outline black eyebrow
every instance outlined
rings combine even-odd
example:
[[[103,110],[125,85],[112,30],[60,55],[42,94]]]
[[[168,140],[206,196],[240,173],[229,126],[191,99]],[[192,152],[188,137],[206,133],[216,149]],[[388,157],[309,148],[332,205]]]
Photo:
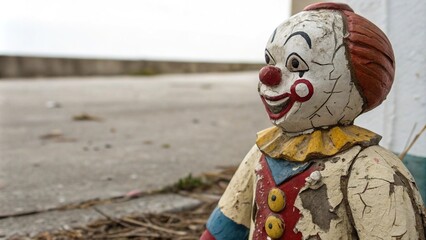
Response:
[[[271,44],[273,42],[277,31],[277,29],[275,29],[273,33],[272,38],[270,42]]]
[[[291,37],[298,35],[302,36],[306,41],[310,49],[311,49],[312,45],[311,47],[311,40],[307,33],[302,31],[298,31],[293,33],[286,39],[286,40],[284,44],[284,45],[288,42]]]

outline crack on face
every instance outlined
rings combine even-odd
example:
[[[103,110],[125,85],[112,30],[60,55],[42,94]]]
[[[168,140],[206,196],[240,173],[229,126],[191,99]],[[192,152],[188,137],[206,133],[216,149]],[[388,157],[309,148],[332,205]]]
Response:
[[[354,86],[353,82],[350,83],[351,85],[349,92],[347,103],[345,105],[344,109],[349,108],[347,109],[354,110],[352,109],[354,108],[350,107],[349,106],[351,98],[351,96]],[[339,121],[340,123],[340,120]]]
[[[333,69],[334,70],[330,71],[329,76],[329,80],[333,81],[337,81],[342,75],[342,73],[339,77],[333,78],[331,77],[333,76],[331,76],[335,70],[335,68],[333,64]]]
[[[276,125],[281,127],[286,132],[296,132],[302,129],[317,128],[323,126],[334,125],[340,123],[348,124],[353,117],[354,112],[358,110],[358,97],[353,90],[353,86],[347,86],[351,81],[350,75],[345,63],[348,59],[345,51],[344,36],[344,23],[339,14],[321,12],[314,14],[310,13],[300,14],[290,21],[285,25],[280,25],[274,32],[269,40],[270,41],[275,37],[273,46],[273,50],[280,54],[286,53],[292,47],[296,46],[296,49],[301,49],[306,52],[306,49],[300,44],[281,46],[281,41],[296,31],[306,31],[312,34],[312,50],[306,62],[312,65],[312,73],[307,74],[307,78],[312,77],[313,85],[316,91],[313,95],[313,98],[305,104],[294,104],[287,114],[281,118],[271,121]],[[263,95],[277,95],[283,92],[297,76],[286,71],[287,69],[281,63],[282,59],[276,59],[280,62],[278,65],[282,70],[282,83],[276,86],[272,87],[260,84],[260,93]],[[353,96],[345,96],[348,93]]]
[[[308,119],[312,120],[314,117],[321,117],[319,114],[316,113]]]
[[[320,26],[318,26],[316,27],[324,31],[324,34],[317,39],[324,39],[329,33],[327,30],[327,28]]]
[[[300,103],[298,107],[294,113],[294,114],[298,112],[301,108],[301,107],[303,104],[304,103]]]
[[[336,93],[341,93],[344,91],[322,91],[327,94]]]
[[[328,112],[332,117],[333,115],[329,108],[328,107],[327,105],[326,108]]]
[[[340,49],[340,48],[344,47],[344,44],[343,43],[337,47],[334,52],[332,58],[332,62],[334,62],[334,59],[337,53]]]
[[[338,76],[340,77],[337,77],[335,82],[329,95],[325,101],[323,102],[321,106],[310,115],[309,116],[310,119],[312,119],[312,118],[318,111],[322,109],[334,93],[334,90],[338,82],[338,81],[342,75]]]
[[[327,63],[321,63],[317,61],[312,60],[311,62],[318,65],[323,66],[331,66],[334,68],[330,71],[329,76],[329,80],[334,80],[335,82],[330,92],[324,91],[325,94],[329,94],[329,95],[323,104],[310,115],[309,116],[312,126],[312,120],[316,115],[318,111],[319,111],[325,106],[328,112],[332,115],[330,110],[326,104],[334,93],[340,93],[343,91],[334,91],[337,85],[339,79],[341,78],[342,74],[335,78],[332,77],[333,72],[336,70],[334,63],[334,59],[335,59],[337,53],[344,45],[343,43],[338,46],[337,45],[338,42],[336,30],[336,16],[333,17],[332,27],[334,42],[334,51],[332,57],[331,62]],[[351,93],[353,86],[352,84],[350,91],[350,93]],[[348,104],[346,104],[346,107],[349,103],[350,98],[349,96]],[[337,121],[340,122],[343,118],[343,117]]]
[[[304,20],[303,20],[299,22],[298,22],[292,26],[292,28],[289,34],[294,33],[294,29],[298,26],[305,23],[306,22],[312,22],[316,23],[319,21],[315,19],[315,20],[306,19]],[[319,16],[315,15],[310,14],[312,15],[310,16],[317,16],[315,17],[320,18]],[[285,37],[287,37],[286,35]]]
[[[334,48],[337,49],[336,47],[337,45],[338,40],[337,39],[337,35],[335,27],[336,23],[336,17],[337,16],[333,15],[332,30],[334,34],[333,33],[334,41]]]

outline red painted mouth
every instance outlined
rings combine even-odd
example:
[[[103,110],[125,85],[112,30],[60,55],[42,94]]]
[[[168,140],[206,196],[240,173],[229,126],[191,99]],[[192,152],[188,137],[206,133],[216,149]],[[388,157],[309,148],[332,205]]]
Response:
[[[277,96],[272,97],[266,96],[261,95],[261,99],[270,118],[270,119],[275,120],[279,119],[282,117],[291,109],[295,102],[290,93],[284,93],[284,94]],[[280,102],[282,103],[270,104],[265,100],[269,100],[269,102]],[[284,101],[279,101],[282,100],[285,99]]]
[[[288,113],[293,106],[295,102],[305,102],[309,100],[312,96],[314,91],[312,84],[308,80],[304,79],[299,79],[293,83],[290,89],[290,93],[286,93],[276,96],[272,96],[260,95],[262,101],[269,116],[271,120],[277,120],[281,118]],[[300,84],[306,85],[308,92],[305,96],[301,96],[297,93],[296,88]]]

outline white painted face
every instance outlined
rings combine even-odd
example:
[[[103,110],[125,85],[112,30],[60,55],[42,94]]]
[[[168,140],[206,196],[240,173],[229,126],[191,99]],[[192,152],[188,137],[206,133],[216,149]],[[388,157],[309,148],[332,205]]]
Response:
[[[287,21],[278,26],[268,41],[265,52],[266,61],[268,65],[262,69],[260,75],[259,92],[268,114],[273,123],[289,133],[299,133],[310,129],[341,124],[345,125],[351,123],[361,113],[363,101],[352,80],[343,39],[345,34],[342,17],[338,11],[320,10],[318,11],[305,11],[293,16]]]

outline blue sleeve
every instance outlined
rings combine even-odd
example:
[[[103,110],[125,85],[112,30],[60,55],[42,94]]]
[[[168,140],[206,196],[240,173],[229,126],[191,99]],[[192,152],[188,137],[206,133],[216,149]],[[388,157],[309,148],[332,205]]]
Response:
[[[249,230],[246,226],[237,223],[232,220],[224,215],[220,209],[217,206],[210,216],[207,223],[207,228],[211,234],[215,237],[216,240],[239,240],[248,239]]]

